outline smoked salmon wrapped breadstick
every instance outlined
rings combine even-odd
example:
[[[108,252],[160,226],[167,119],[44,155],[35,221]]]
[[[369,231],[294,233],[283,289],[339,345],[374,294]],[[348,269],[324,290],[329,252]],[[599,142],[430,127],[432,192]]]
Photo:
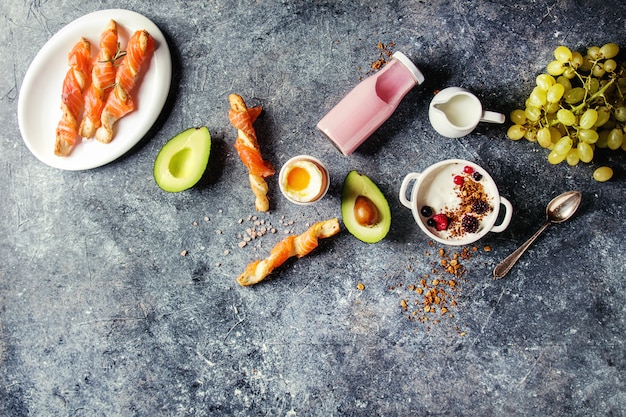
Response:
[[[266,259],[255,261],[249,264],[245,271],[237,279],[238,283],[243,286],[249,286],[258,283],[266,278],[273,270],[281,265],[289,258],[295,256],[299,258],[305,256],[318,246],[318,240],[322,238],[326,238],[337,234],[340,230],[340,226],[337,218],[318,222],[314,224],[306,231],[300,235],[291,235],[276,244]]]
[[[131,94],[141,70],[142,65],[152,53],[154,49],[154,41],[151,35],[145,30],[138,30],[131,37],[128,42],[126,53],[116,73],[115,85],[112,92],[109,94],[101,116],[101,125],[96,132],[96,138],[103,143],[109,143],[113,138],[113,125],[121,118],[134,110],[134,103]]]
[[[255,207],[257,211],[266,212],[269,208],[269,201],[267,197],[268,187],[265,178],[274,174],[275,170],[270,162],[263,160],[258,143],[253,123],[263,109],[259,106],[248,109],[242,97],[236,94],[229,94],[229,100],[230,104],[229,117],[231,124],[238,129],[238,136],[235,142],[235,148],[244,164],[249,172],[249,179],[252,190],[255,196]]]
[[[91,71],[91,46],[88,40],[82,38],[73,48],[68,55],[68,63],[70,67],[66,74],[62,88],[62,100],[61,104],[62,116],[56,128],[56,137],[54,153],[59,156],[67,156],[71,153],[79,138],[78,133],[79,121],[83,111],[84,104],[83,93],[90,81]]]
[[[101,35],[99,46],[100,50],[94,61],[92,72],[92,81],[85,94],[84,98],[85,102],[84,104],[85,114],[80,126],[80,135],[85,138],[90,138],[94,137],[96,130],[101,124],[101,114],[105,104],[108,92],[112,89],[115,84],[116,74],[115,62],[118,52],[118,40],[117,25],[115,21],[111,20],[104,31]]]

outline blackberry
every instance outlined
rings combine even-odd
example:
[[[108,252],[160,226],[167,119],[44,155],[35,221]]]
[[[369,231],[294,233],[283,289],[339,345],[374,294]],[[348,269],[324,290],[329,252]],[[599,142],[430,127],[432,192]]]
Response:
[[[463,216],[462,221],[462,226],[465,231],[469,233],[475,233],[478,229],[479,223],[478,219],[474,216],[467,214]]]
[[[486,201],[482,200],[477,200],[472,203],[472,211],[477,214],[483,214],[490,210],[490,206],[489,205]]]
[[[479,181],[481,180],[483,176],[477,171],[476,171],[472,173],[472,177],[475,181]]]

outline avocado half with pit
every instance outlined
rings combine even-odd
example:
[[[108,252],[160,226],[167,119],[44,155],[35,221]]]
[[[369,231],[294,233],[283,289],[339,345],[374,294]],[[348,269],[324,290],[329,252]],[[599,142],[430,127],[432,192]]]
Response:
[[[154,166],[154,178],[159,187],[168,192],[179,192],[194,186],[200,179],[204,173],[209,159],[211,144],[211,138],[207,127],[194,128],[181,132],[166,143],[159,152],[156,158]]]
[[[362,241],[368,243],[375,243],[383,239],[389,233],[391,222],[391,213],[389,205],[383,194],[375,183],[365,175],[354,170],[349,172],[344,181],[342,196],[341,208],[343,221],[348,231],[357,238]]]

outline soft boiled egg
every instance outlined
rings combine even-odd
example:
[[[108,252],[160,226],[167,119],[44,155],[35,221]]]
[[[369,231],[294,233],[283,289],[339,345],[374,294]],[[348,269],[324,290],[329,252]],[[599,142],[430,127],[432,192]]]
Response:
[[[320,161],[310,156],[299,156],[291,159],[282,167],[279,177],[280,188],[284,195],[291,201],[295,203],[303,204],[311,203],[318,200],[323,197],[329,187],[328,172]]]

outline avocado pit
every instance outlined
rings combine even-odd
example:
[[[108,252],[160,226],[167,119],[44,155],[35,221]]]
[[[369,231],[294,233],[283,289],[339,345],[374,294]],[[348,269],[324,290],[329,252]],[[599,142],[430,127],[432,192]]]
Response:
[[[354,215],[357,222],[362,226],[369,227],[373,226],[378,223],[379,219],[379,213],[377,208],[373,202],[367,197],[363,196],[358,196],[355,202],[354,207]]]

